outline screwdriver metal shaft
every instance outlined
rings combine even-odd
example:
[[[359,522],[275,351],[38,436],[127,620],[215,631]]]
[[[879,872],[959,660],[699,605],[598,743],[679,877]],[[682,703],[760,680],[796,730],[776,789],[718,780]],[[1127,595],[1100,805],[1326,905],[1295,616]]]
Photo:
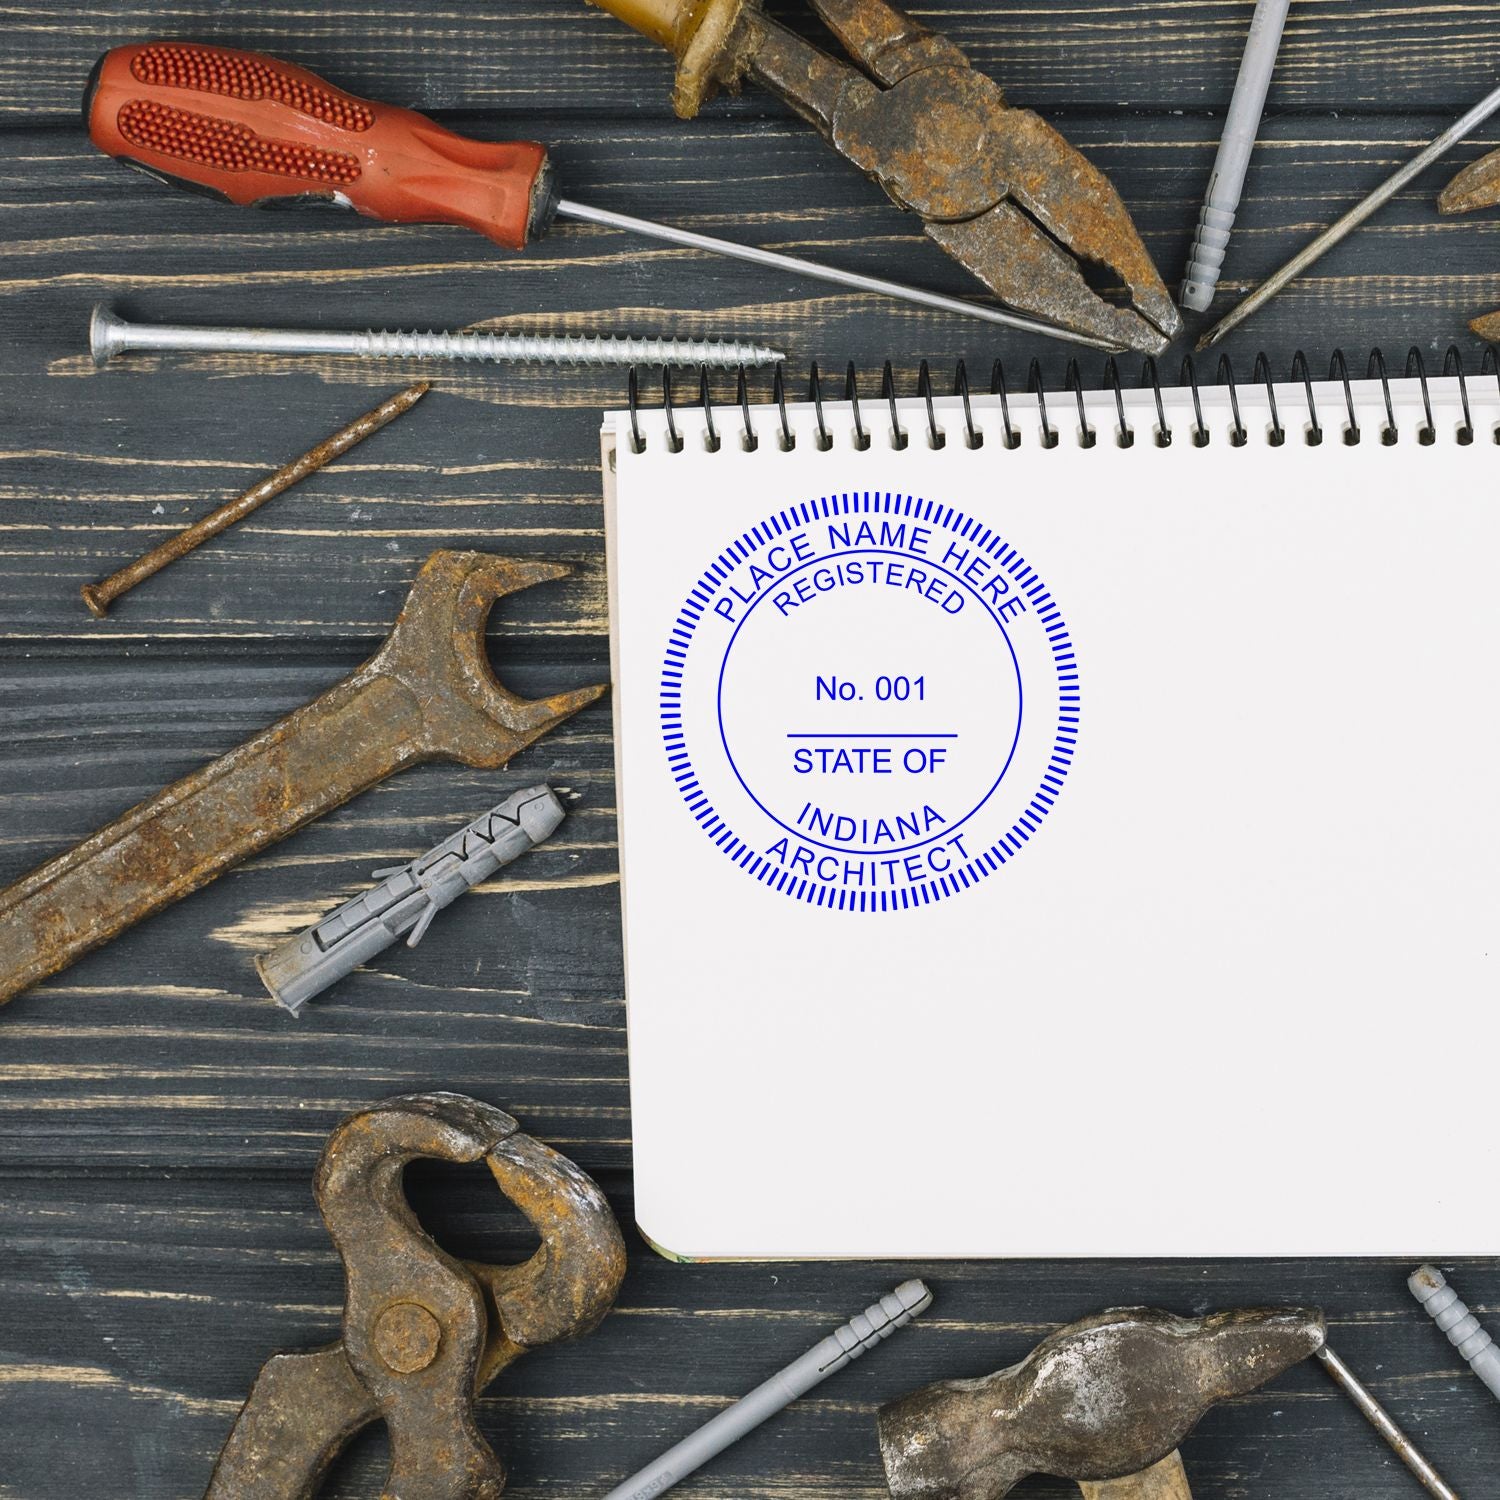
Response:
[[[941,311],[969,317],[1036,335],[1113,352],[1121,351],[1123,346],[1004,310],[776,252],[686,230],[561,198],[555,205],[556,216],[627,231],[686,248],[700,250]]]
[[[1398,193],[1412,179],[1500,109],[1500,88],[1494,89],[1389,178],[1314,239],[1280,269],[1262,283],[1198,340],[1195,351],[1200,352],[1220,341]]]
[[[175,186],[197,186],[240,206],[325,200],[384,223],[452,224],[467,227],[514,251],[543,235],[554,216],[632,232],[656,240],[1060,340],[1113,351],[1122,347],[1104,332],[1082,335],[1040,319],[555,197],[549,154],[538,142],[473,140],[409,110],[349,95],[303,68],[260,54],[193,42],[160,42],[112,49],[96,67],[85,103],[90,139],[110,155]]]

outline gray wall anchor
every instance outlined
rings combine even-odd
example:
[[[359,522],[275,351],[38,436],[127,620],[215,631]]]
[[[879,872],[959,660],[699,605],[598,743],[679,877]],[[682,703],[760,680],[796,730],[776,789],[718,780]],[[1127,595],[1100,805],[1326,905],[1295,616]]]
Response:
[[[1211,305],[1241,198],[1291,0],[1257,0],[1226,120],[1200,216],[1179,298],[1183,307],[1200,313]]]
[[[653,1500],[825,1379],[839,1371],[924,1311],[932,1302],[932,1294],[922,1281],[909,1279],[821,1340],[817,1345],[607,1493],[603,1500]]]
[[[1408,1278],[1408,1288],[1495,1397],[1500,1398],[1500,1348],[1448,1284],[1442,1273],[1430,1264],[1424,1264]]]
[[[549,786],[537,785],[510,797],[409,864],[376,870],[373,875],[381,884],[347,902],[308,929],[255,959],[256,968],[272,997],[295,1015],[300,1014],[306,1002],[405,935],[410,948],[419,942],[439,910],[553,833],[565,818],[564,806]]]

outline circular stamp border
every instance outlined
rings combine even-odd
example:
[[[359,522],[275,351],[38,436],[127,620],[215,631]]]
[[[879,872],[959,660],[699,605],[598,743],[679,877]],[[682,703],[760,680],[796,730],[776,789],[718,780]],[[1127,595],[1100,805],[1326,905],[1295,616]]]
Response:
[[[1017,550],[994,531],[952,507],[909,496],[864,492],[805,501],[777,512],[730,543],[693,586],[674,623],[664,655],[659,692],[660,728],[671,774],[692,815],[716,847],[742,869],[776,891],[819,907],[864,912],[896,911],[926,905],[970,889],[1008,863],[1024,848],[1060,795],[1076,746],[1080,709],[1077,663],[1067,626],[1045,586]],[[698,780],[682,730],[681,685],[695,631],[723,584],[743,561],[787,532],[823,520],[866,515],[896,516],[930,523],[980,547],[1017,583],[1047,635],[1057,675],[1058,717],[1051,755],[1036,792],[1010,829],[959,868],[907,887],[877,891],[837,890],[771,862],[747,845],[718,814]]]

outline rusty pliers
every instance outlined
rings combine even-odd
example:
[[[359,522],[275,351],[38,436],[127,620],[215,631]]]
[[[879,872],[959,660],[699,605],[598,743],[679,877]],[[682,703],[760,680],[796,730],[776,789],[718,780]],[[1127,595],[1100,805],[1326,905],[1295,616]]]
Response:
[[[1439,211],[1447,216],[1500,206],[1500,151],[1492,151],[1459,172],[1444,189],[1438,199]],[[1471,320],[1470,327],[1475,334],[1491,343],[1500,343],[1500,310]]]
[[[810,44],[762,12],[759,0],[593,0],[672,51],[679,63],[673,100],[678,115],[690,119],[717,87],[735,88],[747,76],[769,88],[812,124],[838,152],[874,178],[895,203],[921,216],[927,234],[1010,306],[1119,347],[1157,354],[1181,328],[1181,319],[1124,205],[1108,179],[1035,113],[1007,106],[999,86],[973,68],[958,47],[883,0],[810,0],[812,7],[861,67],[856,68]],[[1090,288],[1073,256],[1109,267],[1123,281],[1136,310],[1111,305]]]
[[[475,1395],[528,1349],[591,1331],[612,1306],[626,1264],[619,1227],[597,1186],[569,1160],[523,1132],[509,1114],[460,1094],[400,1096],[346,1118],[329,1137],[315,1177],[315,1196],[345,1268],[347,1288],[341,1340],[312,1352],[275,1354],[262,1369],[216,1464],[205,1500],[310,1500],[328,1467],[355,1432],[379,1418],[388,1425],[391,1459],[385,1500],[496,1500],[505,1486],[505,1470],[474,1424]],[[452,1259],[422,1231],[403,1196],[402,1169],[418,1156],[457,1162],[484,1161],[503,1193],[521,1210],[542,1239],[540,1248],[525,1263],[500,1267]]]

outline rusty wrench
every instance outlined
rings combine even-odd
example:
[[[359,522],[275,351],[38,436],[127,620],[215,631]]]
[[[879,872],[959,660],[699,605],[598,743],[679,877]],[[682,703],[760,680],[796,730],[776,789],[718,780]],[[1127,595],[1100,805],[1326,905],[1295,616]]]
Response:
[[[500,597],[567,574],[567,567],[472,552],[437,551],[422,566],[391,635],[373,657],[342,682],[241,746],[172,785],[0,892],[0,1003],[58,970],[143,918],[199,888],[226,870],[402,768],[443,758],[478,768],[496,768],[607,690],[599,684],[535,701],[522,700],[497,682],[487,656],[484,639],[490,609]]]
[[[312,1352],[276,1354],[264,1365],[217,1461],[205,1500],[309,1500],[330,1463],[358,1430],[383,1418],[390,1434],[391,1464],[384,1494],[404,1500],[494,1500],[504,1488],[505,1470],[474,1424],[474,1398],[499,1372],[531,1348],[590,1332],[612,1307],[627,1261],[616,1219],[594,1182],[568,1160],[527,1134],[504,1112],[460,1094],[401,1096],[347,1117],[331,1134],[315,1174],[314,1196],[346,1270],[342,1339]],[[541,1248],[522,1265],[497,1266],[453,1260],[422,1231],[403,1196],[402,1171],[419,1156],[459,1163],[484,1160],[504,1195],[520,1209],[541,1237]]]

